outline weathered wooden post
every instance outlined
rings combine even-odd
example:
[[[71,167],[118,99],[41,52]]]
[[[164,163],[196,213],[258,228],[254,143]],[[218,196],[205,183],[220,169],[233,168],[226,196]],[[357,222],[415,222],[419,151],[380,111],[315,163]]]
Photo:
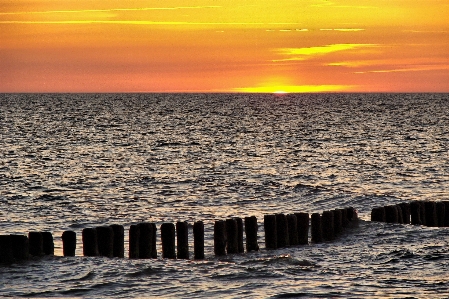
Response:
[[[85,256],[97,256],[99,255],[97,239],[97,230],[94,228],[84,228],[82,231],[83,252],[84,257]]]
[[[75,256],[76,246],[76,233],[73,231],[64,231],[62,235],[63,249],[63,255],[66,256]]]
[[[11,235],[12,249],[13,256],[16,262],[18,261],[27,260],[29,257],[29,241],[27,236],[21,235]]]
[[[227,243],[226,247],[228,255],[229,254],[233,254],[238,253],[238,230],[237,221],[234,219],[226,219],[226,239]]]
[[[298,244],[303,245],[307,245],[308,243],[309,220],[309,214],[307,213],[301,212],[303,213],[295,213],[297,220],[298,241]]]
[[[276,223],[277,241],[277,248],[282,248],[286,247],[290,245],[289,238],[289,231],[287,219],[285,214],[280,213],[275,215],[276,219]]]
[[[437,220],[437,226],[440,227],[444,227],[445,217],[446,212],[445,210],[445,206],[444,202],[436,202]]]
[[[137,224],[135,224],[130,226],[129,233],[129,258],[132,259],[138,259],[140,256],[139,252],[140,244],[139,242],[140,238],[140,226]]]
[[[398,214],[397,207],[394,205],[388,205],[390,206],[385,206],[386,220],[387,223],[398,223]]]
[[[264,221],[265,241],[265,245],[266,249],[276,249],[277,247],[277,229],[276,216],[274,215],[264,215]]]
[[[40,232],[29,232],[28,238],[29,240],[29,252],[31,256],[40,256],[44,255],[43,246],[43,240],[42,233]]]
[[[123,258],[124,256],[124,229],[123,225],[113,224],[111,227],[113,231],[113,237],[114,235],[113,242],[113,257]]]
[[[157,257],[157,227],[155,223],[151,223],[152,229],[152,237],[151,254],[151,258],[156,259]]]
[[[237,221],[238,235],[238,253],[244,253],[243,235],[244,233],[243,222],[242,218],[238,217],[233,218]]]
[[[196,221],[198,222],[194,222],[193,230],[194,240],[194,258],[197,259],[203,259],[205,258],[204,249],[204,225],[202,221]]]
[[[313,213],[311,216],[311,241],[315,243],[319,243],[323,241],[322,228],[322,224],[321,217],[319,213]]]
[[[188,233],[188,224],[186,221],[182,222],[178,221],[176,224],[177,249],[177,258],[180,259],[189,259],[189,254]]]
[[[163,258],[174,259],[176,258],[175,241],[175,225],[172,223],[163,223],[160,228],[161,229],[162,251],[162,256]]]
[[[410,224],[411,219],[410,218],[411,214],[410,207],[410,203],[406,202],[402,202],[404,203],[400,203],[399,205],[402,211],[403,221],[404,224]]]
[[[219,220],[214,222],[214,252],[216,256],[221,256],[226,255],[226,245],[227,241],[226,232],[226,222],[222,220]]]
[[[14,260],[13,249],[12,238],[10,235],[0,235],[0,264],[7,265],[13,264]]]
[[[138,224],[138,225],[140,233],[139,236],[139,258],[142,259],[148,259],[152,257],[152,247],[154,242],[156,242],[156,241],[153,237],[153,227],[152,223],[144,222],[142,222]]]
[[[371,216],[371,221],[382,222],[386,222],[385,208],[383,207],[376,207],[372,209]]]
[[[114,236],[112,227],[108,226],[101,226],[96,228],[97,232],[98,252],[99,256],[102,256],[112,258],[113,256],[114,240]]]
[[[299,244],[298,237],[298,232],[297,227],[298,227],[297,223],[297,219],[296,215],[292,214],[289,214],[285,217],[287,217],[288,231],[289,235],[288,235],[291,247]]]
[[[336,236],[342,233],[343,229],[343,226],[342,213],[340,209],[335,209],[334,211],[333,209],[334,223],[334,236]]]
[[[334,215],[333,211],[324,211],[322,214],[321,218],[322,228],[322,232],[323,240],[327,241],[331,241],[335,239],[334,228]]]
[[[259,247],[257,238],[257,234],[258,228],[257,219],[254,215],[250,217],[245,217],[245,223],[246,243],[246,248],[247,252],[254,251],[258,251]]]
[[[43,251],[44,255],[54,255],[54,244],[53,237],[51,232],[41,232],[43,241]]]
[[[422,224],[421,215],[421,203],[417,201],[412,201],[410,205],[411,223],[411,224],[416,225],[420,225]]]
[[[424,202],[425,208],[425,213],[426,221],[426,225],[430,227],[436,227],[437,225],[437,219],[436,206],[434,201],[426,201]]]

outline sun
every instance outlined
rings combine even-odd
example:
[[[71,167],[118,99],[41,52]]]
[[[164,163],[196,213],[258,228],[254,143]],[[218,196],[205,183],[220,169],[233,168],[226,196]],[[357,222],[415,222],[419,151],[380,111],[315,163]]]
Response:
[[[274,94],[279,95],[286,94],[290,93],[284,90],[277,90],[272,93]]]

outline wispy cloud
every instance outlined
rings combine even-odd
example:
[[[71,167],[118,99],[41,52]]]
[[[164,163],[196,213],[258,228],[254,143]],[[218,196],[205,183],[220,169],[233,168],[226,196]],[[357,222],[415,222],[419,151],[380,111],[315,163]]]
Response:
[[[374,73],[387,73],[408,72],[415,72],[430,71],[445,70],[449,70],[449,65],[419,65],[421,66],[408,67],[389,69],[382,69],[363,71],[359,71],[353,73],[359,74]]]
[[[285,48],[277,49],[278,53],[285,56],[289,56],[288,58],[280,59],[274,61],[283,61],[300,60],[304,60],[312,58],[312,57],[324,55],[336,52],[345,51],[363,48],[377,47],[377,44],[330,44],[332,45],[318,46],[314,47],[296,48]]]

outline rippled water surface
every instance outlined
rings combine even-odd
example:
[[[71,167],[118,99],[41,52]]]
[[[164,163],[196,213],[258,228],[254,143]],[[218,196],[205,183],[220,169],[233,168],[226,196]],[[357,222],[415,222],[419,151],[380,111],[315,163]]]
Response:
[[[369,222],[371,207],[412,200],[449,200],[449,96],[445,94],[341,94],[289,95],[201,94],[44,94],[0,95],[0,234],[25,233],[31,230],[53,231],[57,255],[0,268],[0,296],[73,297],[234,297],[349,297],[440,298],[449,297],[449,228],[434,228]],[[144,220],[155,223],[204,220],[206,232],[206,260],[137,260],[82,257],[82,249],[78,244],[77,257],[62,258],[61,234],[65,230],[76,230],[79,242],[82,228],[121,223],[127,231],[130,225]],[[348,230],[334,242],[267,251],[264,247],[263,215],[272,213],[317,212],[348,206],[356,207],[361,219],[359,227]],[[261,251],[218,258],[213,256],[213,221],[234,216],[253,216],[258,217]]]

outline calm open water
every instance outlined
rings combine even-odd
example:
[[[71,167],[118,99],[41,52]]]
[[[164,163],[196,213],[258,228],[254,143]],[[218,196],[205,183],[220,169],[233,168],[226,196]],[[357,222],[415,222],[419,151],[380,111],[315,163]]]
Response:
[[[316,94],[312,95],[188,94],[0,94],[0,234],[25,233],[31,230],[52,231],[55,237],[56,256],[0,268],[0,296],[21,297],[150,297],[219,298],[347,297],[449,298],[449,229],[369,222],[370,211],[375,206],[412,200],[449,200],[449,94]],[[82,257],[81,232],[82,228],[121,223],[127,232],[130,225],[144,220],[158,223],[204,220],[206,228],[206,260],[137,260]],[[358,228],[348,230],[334,242],[267,251],[264,247],[263,215],[272,213],[317,212],[348,206],[356,207],[362,220]],[[261,252],[216,258],[213,254],[213,222],[234,216],[243,217],[253,215],[258,217]],[[78,235],[77,257],[62,258],[61,233],[65,230],[75,230]]]

